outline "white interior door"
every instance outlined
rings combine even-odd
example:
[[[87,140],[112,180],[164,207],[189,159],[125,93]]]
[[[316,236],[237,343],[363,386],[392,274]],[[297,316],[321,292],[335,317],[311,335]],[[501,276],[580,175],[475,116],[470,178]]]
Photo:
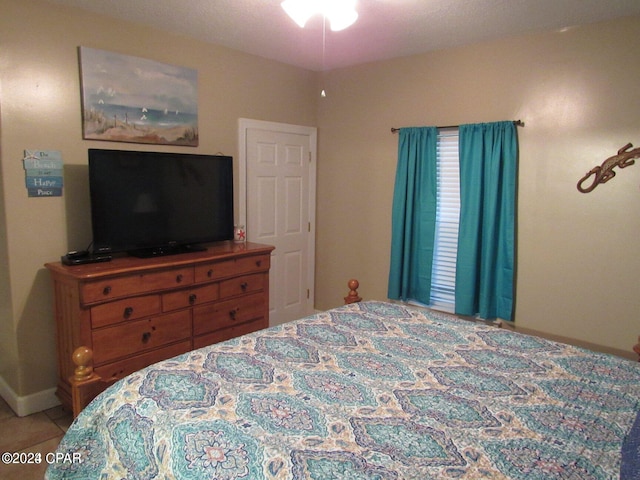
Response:
[[[303,317],[313,312],[314,299],[315,217],[315,161],[317,132],[315,128],[248,120],[240,120],[240,183],[244,180],[244,187],[240,185],[240,198],[244,197],[246,213],[244,217],[248,240],[252,242],[274,245],[275,249],[272,254],[270,276],[270,324],[275,325]]]

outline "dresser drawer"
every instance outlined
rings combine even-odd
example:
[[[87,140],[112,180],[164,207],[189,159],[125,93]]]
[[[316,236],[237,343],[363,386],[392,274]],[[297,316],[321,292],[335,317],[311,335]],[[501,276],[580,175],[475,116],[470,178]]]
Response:
[[[241,274],[263,271],[268,271],[270,266],[270,255],[257,255],[255,256],[243,257],[219,262],[200,265],[195,267],[195,280],[197,284],[208,280],[224,278]]]
[[[193,348],[196,349],[227,340],[243,335],[251,333],[268,327],[268,321],[262,317],[249,322],[219,330],[196,337],[193,340]]]
[[[260,272],[259,274],[247,275],[240,277],[227,280],[220,282],[220,298],[222,299],[239,295],[260,291],[264,290],[266,275]]]
[[[264,294],[260,293],[241,297],[237,299],[219,302],[198,307],[193,308],[193,323],[194,335],[198,335],[240,324],[265,316],[267,306]]]
[[[219,298],[219,287],[218,283],[213,283],[206,285],[164,294],[162,296],[162,309],[166,312],[190,306],[193,306],[214,301]]]
[[[192,350],[191,338],[175,344],[128,358],[114,362],[93,369],[102,379],[111,380],[120,379],[136,371],[160,361],[174,357],[188,352]]]
[[[149,296],[135,297],[115,301],[95,306],[90,309],[91,315],[91,322],[92,328],[98,328],[125,321],[134,320],[156,314],[161,313],[161,299],[160,295],[147,295]]]
[[[191,285],[194,281],[194,271],[193,267],[188,267],[184,268],[167,270],[120,277],[116,277],[84,283],[81,288],[81,302],[86,305],[112,299],[173,288]]]
[[[191,337],[191,313],[189,309],[173,313],[152,317],[92,331],[92,338],[94,357],[94,363],[97,365],[140,352],[152,349],[187,338]]]

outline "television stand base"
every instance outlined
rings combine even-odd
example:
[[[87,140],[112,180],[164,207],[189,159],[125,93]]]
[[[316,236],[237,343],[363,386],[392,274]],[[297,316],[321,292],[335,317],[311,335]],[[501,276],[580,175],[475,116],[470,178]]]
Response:
[[[176,245],[160,247],[156,247],[144,248],[128,251],[128,255],[140,258],[149,258],[195,252],[207,251],[207,248],[201,245],[193,244],[195,245]]]

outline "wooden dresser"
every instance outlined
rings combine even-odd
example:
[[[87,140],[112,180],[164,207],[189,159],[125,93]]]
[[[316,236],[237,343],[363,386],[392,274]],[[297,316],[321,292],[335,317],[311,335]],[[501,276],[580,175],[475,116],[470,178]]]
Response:
[[[268,327],[270,254],[274,247],[259,244],[223,242],[208,247],[207,251],[147,259],[125,256],[116,258],[109,262],[64,267],[60,262],[46,264],[53,278],[59,373],[57,394],[64,405],[71,408],[72,397],[69,379],[74,373],[73,353],[79,346],[86,346],[93,352],[93,372],[110,382],[156,362],[211,344]]]

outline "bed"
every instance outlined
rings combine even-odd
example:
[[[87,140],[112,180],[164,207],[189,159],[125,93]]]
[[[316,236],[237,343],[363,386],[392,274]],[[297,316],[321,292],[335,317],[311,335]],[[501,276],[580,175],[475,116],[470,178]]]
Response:
[[[99,478],[254,479],[580,479],[637,479],[640,396],[640,367],[638,363],[427,310],[386,302],[356,302],[289,323],[197,350],[138,371],[109,387],[82,411],[61,441],[55,458],[62,459],[48,467],[47,479]]]

